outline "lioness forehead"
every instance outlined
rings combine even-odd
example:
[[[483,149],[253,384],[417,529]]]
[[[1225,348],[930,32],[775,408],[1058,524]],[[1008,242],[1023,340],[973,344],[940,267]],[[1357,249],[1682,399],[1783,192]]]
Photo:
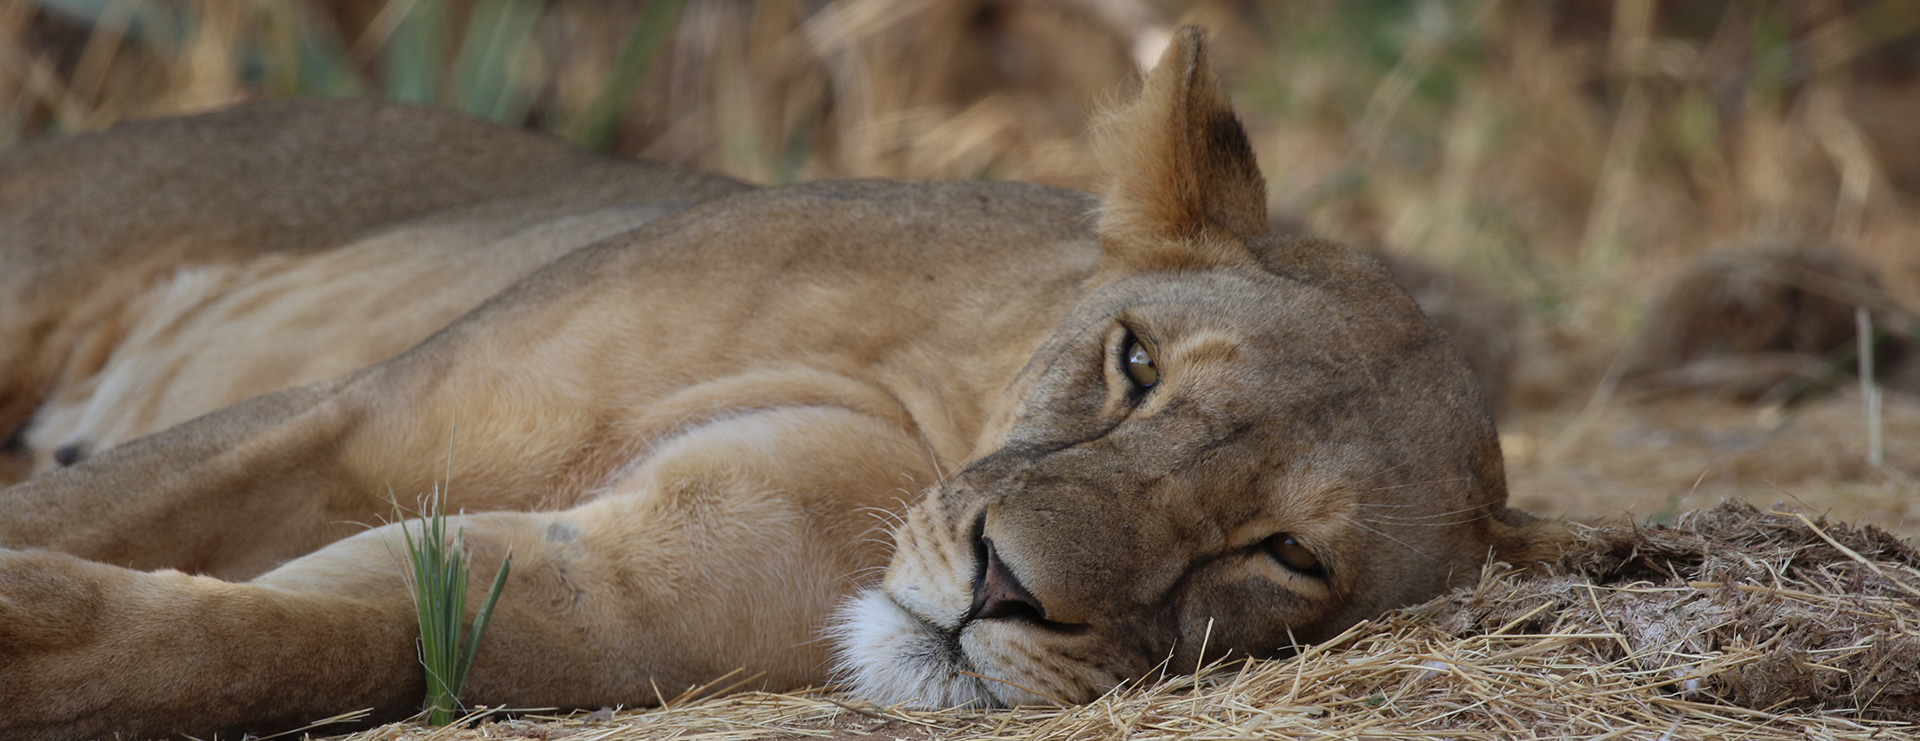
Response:
[[[1267,376],[1281,378],[1313,369],[1342,376],[1336,383],[1359,382],[1353,372],[1371,373],[1377,386],[1382,368],[1427,363],[1431,345],[1444,341],[1406,294],[1390,284],[1329,288],[1324,285],[1253,270],[1217,270],[1198,273],[1138,276],[1122,280],[1090,296],[1086,304],[1089,324],[1102,318],[1133,330],[1156,350],[1156,360],[1192,371],[1208,368],[1221,372],[1235,365],[1258,366]]]

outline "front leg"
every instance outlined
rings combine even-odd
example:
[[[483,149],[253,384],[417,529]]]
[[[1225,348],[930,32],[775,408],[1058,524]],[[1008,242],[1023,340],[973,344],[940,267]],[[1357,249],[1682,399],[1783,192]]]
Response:
[[[0,739],[107,739],[118,733],[137,738],[239,730],[242,718],[269,727],[295,726],[334,714],[322,708],[371,708],[382,717],[402,716],[417,708],[424,686],[423,671],[413,655],[408,605],[380,596],[290,591],[168,571],[138,572],[48,551],[0,551],[0,707]]]
[[[502,557],[511,552],[515,564],[469,679],[465,700],[487,705],[583,707],[652,702],[656,686],[669,694],[738,669],[763,679],[753,686],[784,688],[826,680],[827,647],[817,634],[833,609],[885,555],[874,508],[893,509],[932,472],[898,424],[835,407],[778,408],[712,423],[667,442],[596,501],[560,513],[495,513],[456,518],[472,554],[473,594],[482,593]],[[242,585],[169,571],[142,573],[43,551],[0,551],[0,719],[0,738],[78,738],[273,731],[367,707],[377,720],[401,717],[418,709],[424,689],[410,597],[401,576],[403,552],[398,526],[387,526],[346,539]]]

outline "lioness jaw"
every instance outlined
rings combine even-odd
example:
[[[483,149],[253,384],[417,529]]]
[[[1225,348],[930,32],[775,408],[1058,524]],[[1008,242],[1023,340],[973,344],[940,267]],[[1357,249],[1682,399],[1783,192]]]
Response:
[[[1240,126],[1214,80],[1200,31],[1180,32],[1136,101],[1100,129],[1111,183],[1089,234],[1086,196],[1025,185],[844,182],[755,190],[682,172],[594,161],[599,177],[628,189],[585,208],[531,194],[447,197],[448,205],[328,238],[338,246],[273,261],[243,250],[143,264],[139,280],[108,271],[93,293],[14,292],[0,300],[47,315],[62,300],[132,313],[115,353],[83,373],[34,372],[33,397],[69,399],[62,434],[102,449],[0,493],[0,572],[0,738],[266,731],[369,706],[386,719],[417,708],[422,683],[392,525],[363,531],[341,524],[388,514],[387,493],[446,487],[461,518],[477,576],[511,552],[514,570],[472,674],[467,702],[524,707],[634,705],[740,668],[776,689],[841,678],[864,700],[941,706],[1083,701],[1130,679],[1231,655],[1273,656],[1472,578],[1487,559],[1532,560],[1553,542],[1506,508],[1501,456],[1490,415],[1463,363],[1377,263],[1328,242],[1268,235],[1264,184]],[[205,417],[155,430],[114,410],[179,394],[174,380],[127,388],[139,370],[218,350],[235,371],[271,368],[300,343],[196,344],[236,325],[292,326],[286,298],[260,298],[263,315],[134,312],[155,275],[171,287],[208,264],[229,274],[186,290],[205,305],[295,275],[305,297],[339,285],[405,308],[412,286],[376,276],[398,264],[427,273],[472,254],[519,254],[530,228],[558,258],[524,277],[510,260],[486,277],[512,284],[457,318],[386,327],[417,346],[364,368],[244,401],[198,390]],[[0,253],[1,264],[61,274],[56,250],[34,244]],[[218,203],[201,203],[207,231],[219,231]],[[304,215],[296,208],[275,218],[297,231]],[[0,323],[5,342],[38,335]],[[389,184],[349,181],[373,198]],[[23,216],[0,211],[0,237]],[[98,336],[65,326],[43,336]]]

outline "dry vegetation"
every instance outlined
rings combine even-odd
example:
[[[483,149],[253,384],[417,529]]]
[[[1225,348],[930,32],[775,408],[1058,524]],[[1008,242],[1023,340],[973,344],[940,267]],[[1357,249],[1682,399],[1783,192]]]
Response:
[[[1069,708],[927,712],[875,707],[829,693],[751,694],[671,701],[665,708],[487,721],[451,731],[397,724],[354,735],[351,740],[525,738],[620,739],[881,738],[1047,739],[1406,738],[1629,738],[1862,739],[1907,738],[1920,732],[1920,563],[1920,553],[1883,531],[1732,504],[1688,513],[1673,527],[1610,526],[1592,529],[1550,575],[1490,568],[1477,587],[1365,625],[1284,661],[1240,662],[1115,691],[1089,705]]]
[[[1846,300],[1871,307],[1882,332],[1910,333],[1920,268],[1920,5],[1907,0],[1799,0],[1660,3],[1650,0],[1374,0],[1299,2],[1160,0],[714,0],[634,3],[515,0],[0,0],[0,143],[103,127],[123,118],[197,111],[259,96],[376,94],[449,105],[616,153],[668,159],[769,183],[832,176],[991,177],[1091,188],[1098,177],[1083,134],[1092,111],[1124,93],[1172,24],[1195,21],[1216,28],[1226,72],[1267,173],[1275,213],[1357,243],[1374,244],[1471,276],[1472,291],[1438,291],[1467,315],[1519,317],[1488,344],[1518,350],[1503,428],[1515,502],[1536,512],[1683,523],[1680,530],[1599,530],[1560,578],[1495,573],[1476,591],[1393,617],[1298,658],[1122,692],[1086,708],[987,714],[841,707],[842,697],[748,695],[594,719],[507,722],[440,734],[647,738],[712,732],[727,736],[1074,737],[1625,735],[1646,738],[1912,735],[1881,724],[1920,720],[1912,682],[1918,659],[1914,556],[1879,534],[1732,509],[1680,514],[1731,497],[1879,524],[1902,536],[1920,534],[1920,401],[1896,392],[1880,401],[1882,455],[1872,462],[1868,416],[1846,352],[1812,348],[1814,386],[1784,394],[1672,395],[1632,385],[1630,337],[1679,322],[1654,296],[1702,254],[1761,244],[1835,248],[1880,284]],[[419,727],[391,726],[366,737],[427,737]]]

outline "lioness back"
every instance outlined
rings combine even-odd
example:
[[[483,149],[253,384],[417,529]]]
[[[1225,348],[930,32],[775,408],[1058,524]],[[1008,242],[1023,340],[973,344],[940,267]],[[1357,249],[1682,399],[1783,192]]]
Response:
[[[695,202],[746,188],[734,181],[653,164],[597,158],[548,137],[505,130],[452,112],[366,100],[259,102],[200,116],[132,123],[101,133],[25,145],[0,154],[0,435],[11,433],[0,456],[0,485],[249,397],[356,369],[404,350],[475,304],[561,254]]]

